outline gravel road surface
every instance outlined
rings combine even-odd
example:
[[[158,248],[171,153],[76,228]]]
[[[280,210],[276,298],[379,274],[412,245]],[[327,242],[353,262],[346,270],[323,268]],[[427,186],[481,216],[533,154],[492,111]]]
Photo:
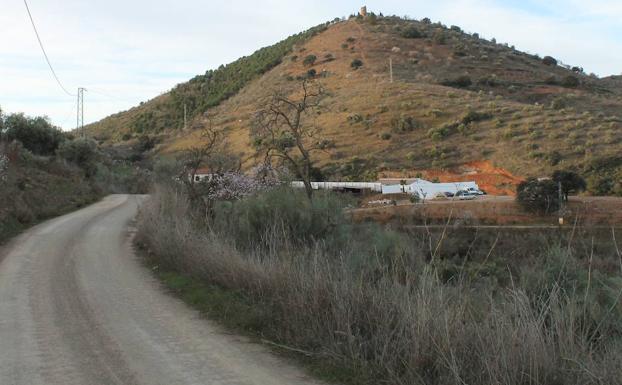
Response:
[[[145,196],[113,195],[98,203],[73,213],[44,223],[29,230],[0,250],[0,385],[114,385],[241,384],[274,385],[315,383],[300,371],[260,346],[241,337],[229,335],[162,289],[158,282],[133,254],[131,222]]]

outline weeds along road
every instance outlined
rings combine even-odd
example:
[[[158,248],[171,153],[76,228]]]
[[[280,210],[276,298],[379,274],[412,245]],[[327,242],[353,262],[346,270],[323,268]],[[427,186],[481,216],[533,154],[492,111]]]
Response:
[[[127,227],[145,196],[114,195],[79,211],[44,223],[26,232],[0,251],[0,385],[15,385],[164,384],[168,385],[195,384],[301,384],[313,383],[298,370],[283,362],[261,347],[244,339],[225,334],[177,299],[165,293],[150,272],[137,261],[131,247],[131,234]]]

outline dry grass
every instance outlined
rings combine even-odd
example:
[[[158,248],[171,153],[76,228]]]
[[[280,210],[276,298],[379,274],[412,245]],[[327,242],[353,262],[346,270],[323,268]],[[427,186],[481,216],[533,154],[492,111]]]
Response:
[[[529,384],[620,384],[622,355],[619,292],[614,292],[610,306],[598,306],[594,296],[599,295],[593,270],[571,270],[571,256],[559,249],[548,257],[552,263],[538,265],[521,277],[513,277],[509,286],[501,287],[470,280],[468,275],[458,275],[448,282],[443,282],[435,269],[435,255],[429,263],[424,262],[423,253],[414,249],[407,253],[398,252],[356,263],[358,256],[345,248],[340,252],[322,246],[322,240],[297,248],[295,240],[287,239],[282,227],[275,223],[265,233],[256,234],[267,247],[242,247],[213,227],[209,231],[194,215],[182,193],[160,189],[141,212],[139,240],[152,251],[156,261],[227,290],[241,293],[251,302],[265,309],[265,325],[261,332],[278,343],[309,352],[314,357],[331,361],[363,375],[357,383],[510,385]]]

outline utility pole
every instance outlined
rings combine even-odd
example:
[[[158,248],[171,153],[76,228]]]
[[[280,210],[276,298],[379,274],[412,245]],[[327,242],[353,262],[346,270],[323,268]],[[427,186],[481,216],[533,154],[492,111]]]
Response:
[[[85,134],[83,130],[84,128],[84,94],[85,88],[80,87],[78,88],[77,97],[77,121],[76,130],[80,131],[84,138]]]
[[[562,182],[558,180],[558,192],[559,208],[558,206],[559,212],[558,211],[560,231],[561,230],[561,226],[564,224],[564,220],[563,215],[564,215],[563,204],[563,200],[564,196],[562,190]],[[561,238],[561,234],[560,232],[560,236]]]
[[[564,198],[562,190],[562,183],[560,180],[558,183],[558,192],[559,206],[559,210],[560,216],[562,215],[563,211],[563,198]]]
[[[187,106],[184,102],[184,130],[188,129],[187,128]]]
[[[393,83],[393,71],[392,58],[389,58],[390,75],[390,83]]]

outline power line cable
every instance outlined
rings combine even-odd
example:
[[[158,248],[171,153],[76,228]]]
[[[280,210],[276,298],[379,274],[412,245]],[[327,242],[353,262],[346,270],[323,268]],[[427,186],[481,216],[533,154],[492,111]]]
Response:
[[[23,0],[30,19],[31,23],[39,44],[44,56],[47,63],[52,73],[58,84],[65,93],[71,97],[75,97],[76,95],[70,93],[63,85],[56,73],[49,59],[44,47],[41,39],[38,32],[31,13],[28,4],[26,0]]]
[[[107,98],[122,101],[123,99],[116,96],[112,95],[109,93],[96,88],[90,87],[88,87],[88,91],[92,93],[99,94],[97,95],[103,96]]]

